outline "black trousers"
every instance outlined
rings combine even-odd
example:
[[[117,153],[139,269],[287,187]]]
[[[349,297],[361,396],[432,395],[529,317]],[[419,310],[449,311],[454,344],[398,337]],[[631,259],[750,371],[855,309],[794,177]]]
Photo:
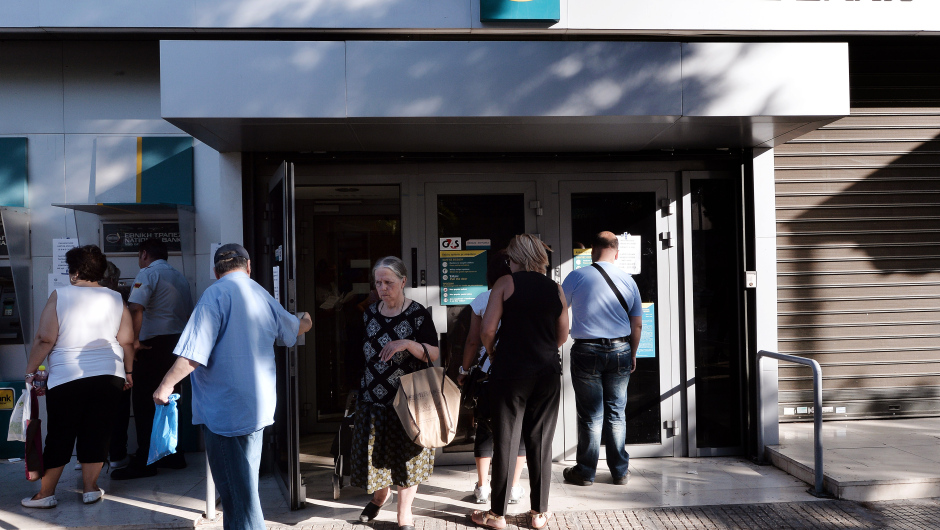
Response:
[[[73,446],[77,448],[78,461],[82,463],[104,462],[108,455],[108,448],[114,417],[114,409],[124,383],[123,378],[110,375],[103,375],[74,380],[47,390],[46,398],[47,418],[47,432],[42,462],[47,470],[63,466],[71,460]]]
[[[514,466],[521,438],[525,446],[530,486],[531,509],[541,512],[548,511],[548,505],[551,477],[552,444],[558,416],[561,384],[559,375],[553,375],[540,377],[499,381],[492,389],[493,403],[494,449],[492,477],[492,511],[498,515],[505,515],[508,505],[508,492],[510,485],[510,472]]]
[[[136,454],[137,458],[145,463],[148,458],[153,421],[156,410],[153,395],[166,374],[175,362],[177,358],[172,352],[179,340],[180,334],[155,336],[140,343],[151,348],[136,351],[133,373],[134,385],[132,389],[132,401],[134,412],[136,433],[138,448]],[[175,386],[175,392],[180,393],[180,385]]]
[[[109,460],[114,461],[120,460],[127,456],[128,427],[132,393],[129,388],[127,391],[122,390],[115,406],[115,413],[109,452]]]

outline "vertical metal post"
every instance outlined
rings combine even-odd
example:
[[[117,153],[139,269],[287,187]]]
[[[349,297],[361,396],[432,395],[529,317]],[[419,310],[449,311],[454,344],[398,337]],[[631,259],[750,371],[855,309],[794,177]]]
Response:
[[[822,392],[821,369],[817,361],[811,360],[811,366],[813,373],[814,397],[814,450],[815,482],[815,494],[818,496],[824,495],[823,486],[823,448],[821,435],[822,431]]]
[[[216,517],[216,495],[214,482],[209,464],[208,455],[206,451],[206,519],[213,521]]]
[[[815,483],[814,488],[808,492],[818,497],[828,497],[823,488],[824,477],[823,468],[822,417],[822,377],[821,368],[818,362],[814,360],[796,356],[777,353],[764,350],[759,350],[758,355],[758,367],[761,357],[769,357],[783,361],[806,365],[812,369],[813,375],[814,399],[814,451]],[[763,438],[759,436],[758,441],[761,457],[764,450]],[[762,409],[761,396],[759,392],[758,397],[758,406]],[[762,430],[762,423],[758,428]]]

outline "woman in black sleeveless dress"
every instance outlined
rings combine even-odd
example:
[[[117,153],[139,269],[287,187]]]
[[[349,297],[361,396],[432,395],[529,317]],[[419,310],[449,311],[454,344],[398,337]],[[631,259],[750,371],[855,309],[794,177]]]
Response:
[[[364,313],[365,338],[363,342],[365,369],[360,385],[350,452],[351,485],[365,489],[374,496],[360,516],[360,522],[370,522],[377,516],[380,508],[391,500],[391,485],[397,486],[399,495],[397,516],[399,529],[414,530],[411,506],[419,484],[427,479],[433,470],[434,450],[415,445],[406,435],[392,403],[400,385],[399,377],[424,368],[439,357],[438,339],[430,314],[422,305],[405,297],[404,292],[407,270],[399,258],[390,256],[377,261],[373,271],[376,290],[381,300],[369,306]]]
[[[548,505],[551,470],[551,448],[557,421],[561,384],[561,361],[558,349],[566,341],[568,334],[568,316],[564,294],[560,286],[544,274],[549,263],[545,245],[534,235],[522,234],[514,237],[507,248],[512,275],[502,277],[495,283],[484,315],[481,335],[484,345],[491,354],[492,400],[495,450],[493,459],[491,508],[489,512],[475,511],[471,514],[472,520],[479,525],[499,529],[506,527],[507,496],[509,472],[521,439],[525,443],[530,484],[530,523],[533,528],[544,528],[551,516]],[[498,349],[493,351],[497,329],[499,333]]]

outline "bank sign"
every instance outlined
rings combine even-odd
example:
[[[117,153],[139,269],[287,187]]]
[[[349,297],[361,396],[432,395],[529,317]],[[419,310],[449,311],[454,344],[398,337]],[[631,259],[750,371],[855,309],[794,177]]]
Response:
[[[128,222],[102,223],[102,230],[104,235],[103,248],[105,254],[120,253],[137,253],[138,244],[148,239],[153,238],[162,240],[168,246],[168,251],[172,253],[181,251],[180,233],[179,224],[175,222],[167,221],[163,222]]]
[[[558,22],[560,18],[560,0],[480,0],[482,22],[520,21],[539,22]]]

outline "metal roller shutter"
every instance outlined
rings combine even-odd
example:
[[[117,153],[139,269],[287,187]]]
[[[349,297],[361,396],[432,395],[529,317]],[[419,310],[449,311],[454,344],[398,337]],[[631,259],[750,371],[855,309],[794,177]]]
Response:
[[[855,418],[940,415],[940,100],[940,76],[930,70],[940,57],[937,50],[917,44],[886,47],[873,43],[850,44],[850,71],[853,95],[851,115],[775,149],[777,233],[779,351],[816,359],[824,369],[824,417]],[[806,368],[780,364],[780,421],[811,419],[812,379]]]

